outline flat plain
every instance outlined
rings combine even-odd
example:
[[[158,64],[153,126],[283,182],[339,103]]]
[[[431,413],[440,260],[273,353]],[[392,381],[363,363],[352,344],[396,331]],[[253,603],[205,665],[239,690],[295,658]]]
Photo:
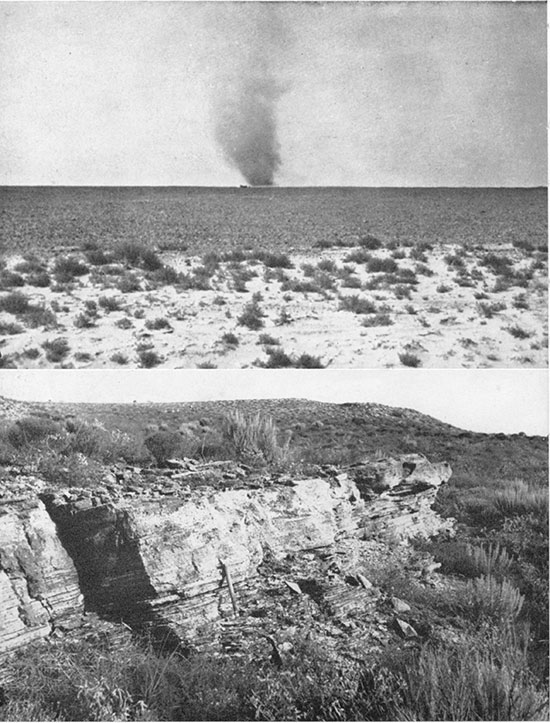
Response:
[[[0,247],[4,255],[0,283],[0,328],[3,366],[41,368],[54,366],[100,368],[125,366],[181,368],[236,367],[542,367],[547,365],[547,230],[546,189],[485,189],[241,188],[4,188],[0,196]]]

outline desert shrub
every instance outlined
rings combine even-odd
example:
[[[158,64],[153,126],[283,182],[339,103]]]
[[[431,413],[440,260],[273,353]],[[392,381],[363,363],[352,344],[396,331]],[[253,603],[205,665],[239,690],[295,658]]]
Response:
[[[32,255],[30,255],[22,261],[18,263],[14,267],[14,271],[24,274],[28,274],[36,272],[41,272],[45,270],[45,267],[42,261],[38,258]]]
[[[433,276],[435,272],[425,263],[416,263],[414,269],[416,274],[422,275],[428,277]]]
[[[135,292],[141,290],[141,282],[139,278],[136,274],[130,272],[122,275],[118,280],[116,285],[118,289],[121,293],[130,293]]]
[[[405,284],[399,283],[393,287],[393,292],[397,299],[411,299],[411,287]]]
[[[513,299],[513,304],[514,308],[525,310],[529,309],[529,304],[526,297],[525,293],[521,293],[516,295]]]
[[[25,281],[23,277],[19,274],[13,271],[7,270],[2,270],[0,273],[0,288],[5,289],[16,287],[20,287],[25,285]]]
[[[82,312],[75,317],[74,326],[78,328],[91,328],[96,326],[97,317],[86,312]]]
[[[496,275],[502,275],[506,276],[511,274],[512,268],[512,262],[510,258],[504,255],[500,254],[489,253],[489,254],[484,255],[480,261],[480,264],[488,268]]]
[[[37,271],[32,273],[27,276],[27,283],[32,286],[36,287],[47,288],[50,284],[50,277],[47,271],[43,270],[44,271]]]
[[[134,267],[138,266],[148,271],[156,271],[162,267],[162,263],[156,252],[141,243],[133,241],[123,241],[116,245],[113,251],[114,258],[125,262],[129,265]]]
[[[121,317],[123,318],[119,319],[115,322],[115,326],[116,326],[121,329],[126,330],[132,328],[133,328],[133,322],[127,317]]]
[[[372,301],[355,294],[353,295],[347,295],[340,298],[339,310],[349,311],[358,314],[373,314],[377,312],[377,307]]]
[[[362,326],[366,327],[387,326],[392,325],[393,322],[389,314],[385,313],[378,313],[371,315],[367,316],[362,322]]]
[[[54,263],[53,272],[58,282],[64,283],[72,281],[76,277],[80,277],[89,273],[89,267],[78,258],[74,256],[58,257]]]
[[[290,313],[286,307],[282,307],[280,311],[278,316],[275,321],[275,325],[279,326],[291,324],[294,321]]]
[[[478,310],[479,314],[487,318],[492,318],[494,314],[504,310],[506,310],[506,304],[503,302],[486,303],[482,301],[476,305]]]
[[[112,296],[102,296],[98,298],[98,303],[101,308],[108,312],[121,310],[123,304],[122,300],[116,297]]]
[[[280,344],[280,340],[277,339],[266,333],[263,333],[259,335],[257,343],[258,344],[269,346],[277,346]]]
[[[290,258],[286,254],[260,251],[255,255],[263,264],[269,268],[278,268],[289,269],[293,268],[293,264]]]
[[[355,263],[359,264],[368,263],[372,259],[372,255],[365,249],[356,249],[347,254],[344,258],[344,261],[350,263]]]
[[[51,362],[56,363],[63,361],[68,355],[70,350],[70,346],[67,339],[64,337],[58,337],[52,340],[47,340],[42,343],[42,347],[45,351],[47,360]]]
[[[229,414],[224,418],[223,427],[223,439],[233,451],[237,459],[244,461],[266,463],[282,463],[288,461],[290,457],[289,447],[290,437],[282,445],[279,441],[279,431],[271,417],[259,413],[253,416],[246,415],[237,410]]]
[[[359,247],[370,250],[375,250],[380,249],[383,245],[382,241],[371,235],[367,235],[359,239]]]
[[[320,260],[317,265],[317,268],[321,271],[327,272],[329,273],[333,273],[337,271],[337,264],[331,259],[326,258]]]
[[[374,273],[382,272],[387,273],[396,273],[399,269],[398,264],[391,258],[382,259],[376,258],[371,258],[367,263],[367,268],[369,272]]]
[[[26,313],[31,306],[29,297],[19,291],[14,291],[0,297],[0,310],[16,315],[22,315]]]
[[[233,348],[237,348],[239,345],[239,339],[237,335],[232,332],[227,332],[222,335],[221,340],[223,344],[229,347]]]
[[[121,352],[115,352],[112,356],[111,354],[110,360],[115,363],[121,365],[125,365],[129,363],[129,360],[127,356]]]
[[[71,425],[71,432],[66,436],[63,445],[58,445],[58,451],[65,456],[82,455],[88,458],[94,459],[104,464],[111,464],[122,460],[128,463],[134,463],[142,461],[147,457],[144,447],[136,438],[119,430],[109,430],[96,423],[88,423],[81,420]]]
[[[325,366],[322,362],[320,357],[311,355],[306,353],[302,353],[297,358],[293,360],[292,365],[295,368],[314,369],[325,368]]]
[[[37,359],[40,355],[41,353],[39,349],[34,347],[30,347],[32,348],[28,348],[24,349],[22,353],[24,357],[25,357],[32,360]]]
[[[157,354],[153,349],[147,349],[138,349],[138,358],[139,366],[143,368],[151,368],[157,366],[163,362],[162,357]]]
[[[506,332],[507,330],[514,338],[521,339],[526,339],[532,337],[534,334],[534,332],[525,330],[525,329],[517,324],[505,328]]]
[[[416,367],[421,366],[421,361],[419,357],[412,353],[408,352],[403,352],[399,354],[399,358],[401,362],[404,366],[412,367]]]
[[[436,291],[439,293],[447,293],[453,289],[449,286],[444,284],[440,284],[436,287]]]
[[[150,273],[150,279],[158,284],[167,285],[175,285],[179,283],[180,279],[180,273],[170,266],[166,265],[162,265],[162,267]]]
[[[290,291],[296,293],[322,293],[322,289],[318,283],[314,279],[309,280],[305,279],[304,280],[298,279],[288,279],[283,282],[281,287],[282,291]]]
[[[150,330],[154,330],[173,329],[168,319],[164,317],[158,317],[151,320],[147,320],[145,324],[146,328]]]
[[[24,327],[17,323],[11,322],[7,322],[0,320],[0,335],[14,335],[22,333],[25,331]]]
[[[237,318],[237,322],[241,325],[245,326],[251,330],[258,330],[264,326],[263,318],[265,317],[265,314],[261,308],[258,301],[254,299],[245,306],[241,314]]]
[[[183,442],[182,438],[177,432],[163,431],[159,431],[145,438],[144,443],[146,447],[154,458],[157,464],[161,467],[169,458],[181,456]]]
[[[205,361],[199,363],[196,368],[201,369],[216,369],[217,367],[218,366],[214,363],[210,361]]]
[[[46,417],[28,416],[17,420],[7,429],[6,436],[8,441],[13,447],[17,449],[43,441],[48,437],[56,435],[62,431],[60,427],[56,422]]]
[[[91,247],[86,250],[85,253],[86,260],[92,265],[97,266],[104,266],[110,264],[113,260],[114,257],[112,252],[107,252],[100,248],[96,247]]]
[[[293,359],[280,348],[266,347],[267,361],[264,362],[257,360],[254,365],[264,368],[289,368],[293,366]]]

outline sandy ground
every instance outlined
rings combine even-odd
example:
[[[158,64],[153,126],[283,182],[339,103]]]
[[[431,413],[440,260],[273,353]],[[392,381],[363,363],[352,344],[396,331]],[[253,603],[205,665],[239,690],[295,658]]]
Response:
[[[142,271],[134,270],[140,281],[140,290],[122,294],[115,286],[116,277],[93,278],[90,274],[75,278],[73,282],[43,289],[27,285],[2,291],[0,298],[15,290],[28,296],[33,304],[55,311],[56,323],[49,328],[27,328],[25,316],[0,312],[0,324],[19,324],[19,333],[1,332],[0,345],[4,366],[35,368],[56,367],[95,368],[144,366],[139,357],[139,348],[154,350],[164,368],[194,368],[204,365],[227,368],[257,367],[269,359],[262,334],[278,339],[280,349],[295,360],[303,353],[318,357],[323,366],[338,368],[372,368],[404,366],[400,355],[409,352],[421,367],[543,367],[547,365],[547,265],[541,253],[526,287],[512,286],[496,291],[497,275],[480,261],[487,252],[509,257],[514,274],[533,266],[533,255],[512,247],[465,250],[457,245],[441,245],[425,252],[424,272],[418,272],[418,260],[410,257],[411,248],[399,251],[405,258],[394,255],[399,268],[416,270],[417,284],[406,285],[382,282],[378,288],[365,288],[383,275],[367,270],[365,263],[345,261],[351,249],[324,250],[314,254],[291,256],[293,269],[268,269],[261,260],[245,260],[240,266],[257,274],[246,283],[245,290],[236,291],[230,263],[221,262],[209,280],[209,290],[185,289],[152,283]],[[335,266],[320,275],[332,278],[334,289],[304,292],[282,289],[281,273],[291,281],[318,278],[304,275],[303,264],[315,265],[332,260]],[[371,301],[390,325],[363,326],[363,321],[378,318],[375,313],[357,313],[339,308],[346,295]],[[87,301],[97,301],[102,297],[116,298],[121,308],[110,312],[99,306],[89,328],[74,326]],[[258,305],[263,313],[261,329],[252,330],[238,321],[254,294],[261,295]],[[201,265],[201,258],[166,254],[161,261],[188,274]],[[62,360],[48,361],[43,343],[60,337],[66,339],[70,349]],[[472,286],[458,285],[456,269],[444,258],[459,253]],[[370,253],[375,259],[389,259],[393,252],[383,248]],[[343,286],[344,264],[358,288]],[[147,328],[147,322],[165,318],[167,328]],[[14,269],[22,260],[16,256],[6,259],[6,268]],[[232,346],[221,338],[229,331],[239,339]]]

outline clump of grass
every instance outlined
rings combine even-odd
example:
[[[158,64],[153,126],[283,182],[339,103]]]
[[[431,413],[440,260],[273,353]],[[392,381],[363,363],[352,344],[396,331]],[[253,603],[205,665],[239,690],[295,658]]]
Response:
[[[238,336],[232,332],[227,332],[222,335],[221,340],[223,344],[227,347],[234,349],[238,347],[240,342]]]
[[[357,249],[348,253],[344,258],[344,262],[351,263],[361,264],[368,263],[372,259],[372,255],[365,249]]]
[[[4,270],[0,272],[0,288],[4,289],[8,289],[14,287],[21,287],[25,285],[25,281],[22,275],[12,271],[8,270]]]
[[[292,365],[294,368],[315,369],[326,368],[322,361],[320,357],[308,354],[309,353],[303,353],[296,357],[293,361]]]
[[[89,267],[76,256],[69,256],[65,257],[58,257],[55,262],[53,269],[53,272],[56,278],[59,283],[66,283],[71,282],[74,278],[81,277],[89,273]]]
[[[494,314],[504,310],[506,310],[506,304],[503,302],[486,303],[482,301],[476,305],[478,310],[479,314],[487,318],[493,318]]]
[[[535,514],[541,511],[548,510],[548,488],[534,486],[518,479],[507,483],[504,488],[496,490],[494,494],[494,505],[498,512],[504,517],[513,517],[523,515]]]
[[[347,295],[340,298],[339,310],[349,311],[358,314],[375,314],[378,310],[375,304],[369,300],[356,294],[352,295]]]
[[[280,340],[266,333],[263,333],[259,335],[257,343],[258,344],[269,346],[276,346],[280,345]]]
[[[114,258],[125,262],[129,265],[135,267],[140,267],[147,271],[155,271],[162,268],[162,263],[155,251],[140,243],[132,241],[125,241],[120,243],[114,248],[113,253]]]
[[[256,258],[260,260],[263,264],[269,268],[276,268],[289,269],[293,268],[293,264],[290,258],[286,254],[260,251],[256,254]]]
[[[156,317],[158,318],[147,320],[145,325],[148,330],[171,330],[172,327],[168,319],[164,317]]]
[[[42,271],[37,271],[28,275],[26,280],[28,284],[35,287],[44,288],[50,286],[51,280],[47,270]]]
[[[16,449],[20,449],[27,446],[35,444],[51,436],[55,436],[61,432],[60,426],[54,421],[47,417],[29,415],[21,418],[15,421],[6,431],[6,436],[9,443]]]
[[[96,326],[97,316],[89,313],[83,312],[79,313],[74,321],[74,326],[78,328],[92,328]]]
[[[439,284],[436,288],[437,293],[447,293],[451,291],[452,287],[449,286],[442,283],[443,284]]]
[[[225,442],[233,451],[236,458],[243,461],[272,464],[280,464],[289,460],[290,454],[289,448],[290,436],[283,444],[279,440],[280,433],[272,418],[258,413],[253,416],[248,416],[237,410],[227,415],[224,420],[223,427],[223,437]]]
[[[156,352],[152,349],[148,348],[138,349],[138,360],[140,368],[152,368],[161,364],[163,361],[162,357]]]
[[[266,351],[268,358],[266,362],[257,361],[255,365],[264,368],[291,368],[293,365],[293,360],[283,349],[279,348],[267,347]]]
[[[6,322],[0,320],[0,335],[16,335],[24,332],[25,331],[24,327],[20,324],[13,322]]]
[[[382,241],[376,237],[369,234],[359,239],[359,246],[364,249],[370,250],[372,251],[380,249],[383,245]]]
[[[526,339],[532,337],[534,334],[534,332],[525,330],[525,329],[517,324],[504,328],[515,338],[518,339]]]
[[[484,255],[480,261],[480,264],[488,268],[496,275],[507,276],[511,274],[513,264],[511,259],[505,255],[491,253]]]
[[[371,258],[367,263],[367,270],[371,273],[377,273],[381,272],[386,273],[396,273],[399,269],[399,267],[395,260],[391,258],[379,259],[381,258]]]
[[[393,321],[388,313],[377,313],[372,315],[367,316],[362,322],[362,326],[367,327],[388,326],[393,324]]]
[[[421,366],[421,359],[413,353],[407,352],[403,352],[399,354],[399,359],[404,366],[413,367],[417,367]]]
[[[0,310],[18,316],[26,314],[31,307],[30,298],[20,291],[14,291],[0,297]]]
[[[114,296],[101,296],[98,300],[98,305],[103,309],[108,312],[117,311],[121,309],[123,305],[122,300]]]
[[[119,365],[125,365],[129,363],[129,360],[127,356],[121,352],[115,352],[115,353],[111,355],[110,360],[114,363],[115,363]]]
[[[45,351],[47,360],[53,363],[57,363],[63,361],[68,355],[70,351],[70,346],[67,339],[64,337],[57,337],[56,339],[43,341],[42,347]]]
[[[124,294],[129,293],[136,292],[141,290],[141,282],[139,278],[135,273],[130,272],[122,275],[118,280],[116,285],[119,291]]]
[[[520,293],[515,296],[512,303],[514,307],[518,309],[525,310],[529,309],[529,304],[525,293]]]
[[[133,328],[134,324],[133,323],[129,318],[125,316],[115,322],[115,326],[116,326],[121,329],[126,330],[132,328]]]
[[[282,307],[280,311],[278,316],[275,321],[275,325],[280,326],[291,324],[294,321],[290,313],[286,307]]]
[[[26,358],[32,360],[34,360],[38,358],[41,354],[40,350],[39,349],[35,347],[30,347],[32,348],[27,348],[23,350],[22,355]]]
[[[253,300],[246,304],[241,314],[237,318],[238,324],[245,326],[251,330],[258,330],[264,326],[264,319],[266,315],[260,306],[258,297],[254,294]]]
[[[467,590],[462,601],[467,607],[475,620],[491,619],[497,622],[516,619],[519,615],[524,603],[524,597],[515,586],[505,579],[499,581],[493,574],[488,574],[479,577],[468,583]]]

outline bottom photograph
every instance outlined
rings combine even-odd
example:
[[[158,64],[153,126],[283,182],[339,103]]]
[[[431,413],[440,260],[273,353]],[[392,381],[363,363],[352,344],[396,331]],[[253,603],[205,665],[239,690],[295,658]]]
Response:
[[[526,370],[236,371],[8,371],[0,372],[0,721],[386,720],[546,720],[548,716],[548,397],[546,373]]]

